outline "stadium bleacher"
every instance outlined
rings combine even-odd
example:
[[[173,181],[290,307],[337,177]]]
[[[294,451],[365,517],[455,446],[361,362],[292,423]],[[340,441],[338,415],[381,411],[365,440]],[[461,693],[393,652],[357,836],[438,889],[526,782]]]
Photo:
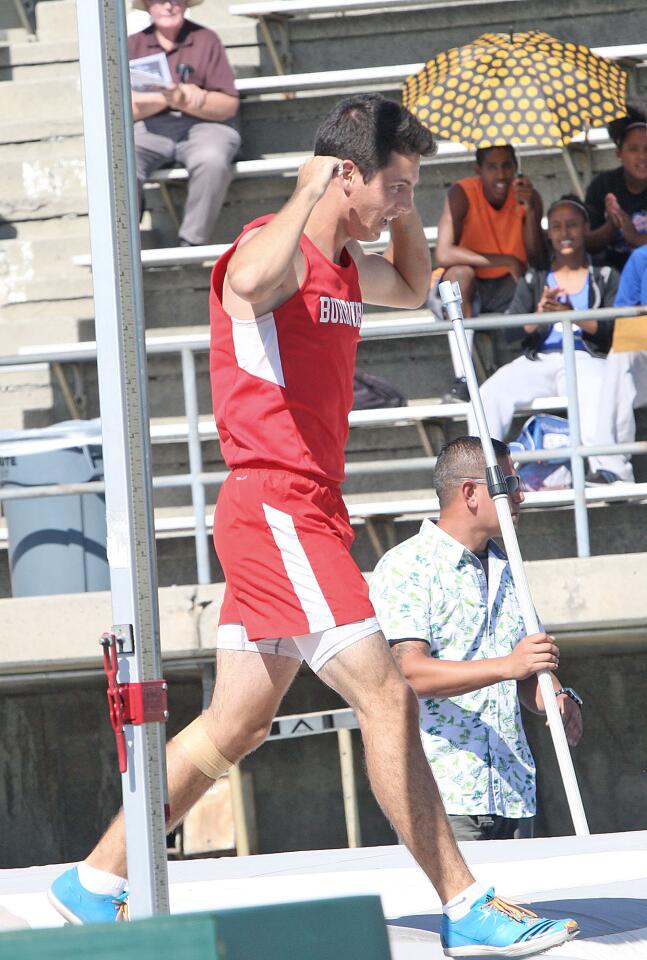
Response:
[[[205,330],[209,267],[244,222],[262,209],[276,209],[288,195],[316,119],[338,93],[371,87],[395,94],[402,80],[422,64],[396,54],[420,51],[397,36],[377,67],[373,49],[339,67],[329,58],[332,68],[300,72],[302,33],[318,22],[323,48],[326,31],[343,23],[346,31],[419,17],[429,4],[345,0],[340,4],[301,5],[294,0],[231,6],[209,0],[200,7],[200,21],[222,29],[234,63],[246,75],[250,32],[260,17],[285,17],[290,21],[290,73],[273,71],[261,35],[255,38],[262,75],[239,77],[244,150],[218,230],[218,243],[198,248],[173,247],[174,227],[158,194],[160,185],[171,188],[187,179],[184,169],[159,170],[146,196],[150,209],[142,232],[147,324],[150,334]],[[74,0],[47,0],[38,4],[37,41],[12,37],[5,57],[17,75],[0,86],[0,104],[7,107],[0,151],[15,197],[2,212],[6,221],[0,245],[4,266],[0,279],[5,307],[1,318],[6,353],[44,343],[61,343],[92,337],[92,302],[83,178],[78,81],[69,49],[74,45]],[[444,411],[437,402],[449,380],[444,337],[418,341],[414,335],[384,343],[366,343],[361,346],[360,363],[397,383],[406,383],[411,405],[404,419],[387,412],[388,431],[375,425],[376,416],[355,419],[348,459],[376,460],[385,455],[383,444],[398,458],[416,458],[432,423],[448,423],[449,435],[459,429],[464,410]],[[69,415],[71,401],[84,417],[97,414],[96,380],[88,365],[68,363],[62,366],[68,389],[61,391],[61,367],[26,364],[21,385],[4,394],[8,425],[40,426]],[[437,157],[425,164],[419,194],[430,246],[435,244],[437,214],[449,182],[464,173],[472,158],[460,144],[440,143]],[[472,35],[491,25],[492,16],[516,16],[522,29],[530,14],[525,0],[434,3],[434,17],[451,19],[469,12]],[[150,358],[152,412],[161,431],[181,413],[181,393],[174,381],[176,359],[154,356]],[[523,166],[549,201],[569,186],[559,151],[521,149]],[[573,152],[582,177],[614,163],[605,130],[596,130]],[[634,71],[637,86],[643,83],[647,44],[605,44],[598,52],[619,59]],[[184,461],[183,442],[171,429],[165,444],[156,444],[155,458],[162,472],[176,473],[174,460]],[[209,418],[207,368],[198,362],[198,390],[201,413]],[[588,42],[602,43],[614,37],[591,18]],[[368,482],[351,468],[350,495],[364,496]],[[59,43],[66,71],[50,74],[52,49]],[[511,355],[505,343],[497,343],[499,363]],[[21,379],[15,371],[2,374],[5,384]],[[371,311],[370,318],[388,320],[388,311]],[[178,492],[160,501],[183,505]],[[439,40],[435,35],[424,48],[432,55]],[[410,477],[412,489],[420,488],[420,472]],[[211,467],[218,470],[218,455],[206,454]],[[14,104],[36,103],[30,114]],[[432,405],[435,415],[430,422],[424,414]],[[389,492],[373,480],[375,493]],[[55,111],[47,89],[56,94]],[[317,55],[307,61],[317,66]]]

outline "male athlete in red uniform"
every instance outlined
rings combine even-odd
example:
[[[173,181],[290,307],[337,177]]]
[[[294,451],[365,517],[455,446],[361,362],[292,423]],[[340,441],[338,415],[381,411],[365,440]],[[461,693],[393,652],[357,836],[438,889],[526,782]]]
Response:
[[[216,684],[211,707],[168,745],[169,800],[175,823],[226,769],[261,744],[302,659],[354,708],[360,724],[372,788],[385,813],[435,887],[443,903],[443,946],[448,956],[528,956],[569,939],[578,931],[574,920],[544,920],[503,901],[472,877],[457,847],[420,741],[417,699],[399,671],[375,619],[364,578],[349,555],[352,533],[339,489],[343,475],[355,356],[364,302],[403,308],[418,308],[427,298],[431,258],[413,199],[421,156],[433,153],[432,137],[409,112],[375,94],[343,99],[318,128],[314,155],[300,170],[294,194],[277,215],[252,222],[214,268],[211,293],[212,337],[211,361],[214,407],[224,458],[231,470],[217,502],[214,537],[227,582],[219,627]],[[115,919],[124,898],[126,865],[123,816],[118,817],[86,861],[57,879],[50,894],[53,903],[72,922]],[[385,256],[364,253],[359,242],[375,240],[390,226],[392,242]],[[546,669],[554,667],[554,654],[548,649]]]

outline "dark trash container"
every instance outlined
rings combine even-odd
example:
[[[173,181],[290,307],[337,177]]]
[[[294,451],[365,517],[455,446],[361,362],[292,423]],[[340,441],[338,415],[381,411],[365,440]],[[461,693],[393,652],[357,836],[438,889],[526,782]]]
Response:
[[[103,494],[90,493],[11,500],[3,500],[3,511],[7,522],[12,593],[13,597],[109,590],[110,584],[106,548],[105,498]],[[64,422],[42,430],[0,431],[0,486],[11,489],[62,483],[71,483],[103,479],[102,449],[100,443],[100,420]]]

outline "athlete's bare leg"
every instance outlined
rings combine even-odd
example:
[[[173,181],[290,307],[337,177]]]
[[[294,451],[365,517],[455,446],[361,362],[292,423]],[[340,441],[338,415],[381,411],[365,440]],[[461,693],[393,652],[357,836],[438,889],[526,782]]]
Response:
[[[254,750],[264,741],[282,699],[299,669],[299,661],[293,658],[242,651],[218,651],[215,688],[211,704],[205,715],[209,724],[208,731],[218,750],[227,758],[235,762]],[[172,741],[167,746],[167,774],[172,826],[177,823],[214,782],[194,766],[181,748]],[[86,861],[95,868],[126,878],[125,821],[121,810]]]
[[[321,678],[347,701],[357,714],[364,743],[369,779],[377,800],[398,834],[427,875],[444,904],[475,881],[459,851],[444,810],[443,804],[421,744],[418,701],[400,673],[382,634],[378,633],[365,638],[342,651],[325,664],[320,673]]]

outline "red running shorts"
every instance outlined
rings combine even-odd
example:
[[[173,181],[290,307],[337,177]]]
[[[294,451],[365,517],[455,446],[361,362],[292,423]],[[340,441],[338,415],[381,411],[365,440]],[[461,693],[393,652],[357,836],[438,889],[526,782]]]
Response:
[[[226,577],[226,589],[220,616],[220,624],[242,623],[250,641],[304,635],[375,617],[365,579],[349,553],[354,536],[339,488],[304,475],[273,468],[241,468],[232,471],[221,488],[214,517],[214,544]]]

